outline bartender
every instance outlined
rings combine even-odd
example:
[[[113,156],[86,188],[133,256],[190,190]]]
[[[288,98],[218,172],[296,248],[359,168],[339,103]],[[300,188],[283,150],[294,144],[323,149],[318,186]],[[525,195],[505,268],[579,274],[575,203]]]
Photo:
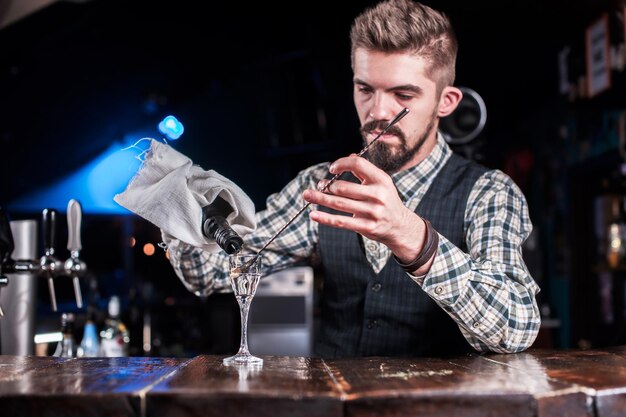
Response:
[[[354,21],[350,30],[354,104],[360,121],[364,145],[369,144],[404,107],[409,113],[393,126],[362,156],[353,155],[305,168],[280,191],[268,197],[266,208],[256,213],[256,230],[244,236],[244,252],[258,252],[304,204],[310,203],[304,215],[297,217],[263,252],[263,262],[269,272],[304,264],[321,267],[324,279],[321,297],[321,327],[315,348],[316,355],[327,358],[365,356],[442,356],[470,352],[520,352],[532,345],[541,324],[536,299],[539,289],[522,259],[522,245],[532,230],[526,199],[512,179],[499,170],[489,169],[454,153],[438,131],[439,119],[453,113],[463,95],[454,85],[457,40],[447,15],[412,0],[385,0],[362,12]],[[230,290],[227,253],[202,250],[163,232],[173,268],[189,290],[203,295]],[[343,172],[348,173],[327,187],[329,177]]]

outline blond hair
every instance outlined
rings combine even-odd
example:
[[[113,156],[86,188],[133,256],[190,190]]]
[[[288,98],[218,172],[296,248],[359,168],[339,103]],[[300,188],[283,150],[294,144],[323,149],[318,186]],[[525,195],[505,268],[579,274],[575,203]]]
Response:
[[[449,85],[453,85],[455,77],[455,65],[458,46],[456,36],[449,20],[445,14],[420,3],[409,0],[385,0],[367,9],[354,20],[350,31],[352,60],[357,47],[386,53],[406,52],[418,55],[426,60],[429,64],[426,70],[426,75],[437,83],[439,91]]]

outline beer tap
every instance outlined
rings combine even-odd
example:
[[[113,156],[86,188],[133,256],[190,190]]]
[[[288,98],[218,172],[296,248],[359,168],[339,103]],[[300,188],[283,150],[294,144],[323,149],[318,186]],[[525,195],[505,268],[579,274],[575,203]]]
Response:
[[[54,283],[54,277],[59,273],[59,269],[63,266],[61,262],[55,255],[55,251],[54,247],[55,239],[56,210],[52,209],[43,209],[42,223],[44,236],[44,247],[45,253],[40,259],[40,270],[42,274],[48,281],[48,286],[50,294],[52,310],[56,312],[57,308],[56,297]]]
[[[83,303],[80,285],[79,278],[84,275],[86,268],[86,264],[79,257],[79,253],[82,248],[80,232],[82,216],[82,209],[80,204],[76,199],[72,199],[68,202],[67,211],[68,233],[68,243],[67,248],[70,252],[70,257],[65,261],[64,266],[65,271],[73,280],[73,284],[77,307],[82,309]]]
[[[79,278],[83,276],[87,266],[79,257],[79,253],[82,248],[80,232],[82,217],[82,208],[77,200],[71,199],[68,204],[67,214],[68,224],[68,248],[71,256],[64,262],[55,256],[55,248],[56,210],[47,208],[42,211],[42,219],[43,237],[45,254],[39,259],[23,259],[13,260],[11,256],[14,246],[10,225],[8,219],[0,206],[0,287],[8,285],[8,278],[3,273],[31,272],[47,279],[52,311],[57,311],[57,303],[54,279],[59,276],[66,274],[72,278],[77,307],[82,309],[83,303]],[[0,308],[0,317],[4,314]]]

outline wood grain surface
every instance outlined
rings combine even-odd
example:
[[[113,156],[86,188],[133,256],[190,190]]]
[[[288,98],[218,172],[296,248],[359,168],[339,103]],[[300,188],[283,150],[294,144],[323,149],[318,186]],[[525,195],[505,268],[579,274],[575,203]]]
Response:
[[[377,416],[421,416],[601,417],[626,416],[626,346],[591,350],[530,350],[516,354],[469,355],[450,358],[397,358],[375,357],[328,360],[317,358],[266,356],[261,367],[224,366],[220,355],[203,355],[192,358],[90,358],[68,359],[28,356],[0,356],[0,416],[242,416],[364,417]]]

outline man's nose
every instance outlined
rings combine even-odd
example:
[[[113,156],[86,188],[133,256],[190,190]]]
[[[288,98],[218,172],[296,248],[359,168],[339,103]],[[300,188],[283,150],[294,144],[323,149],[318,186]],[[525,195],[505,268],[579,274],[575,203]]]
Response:
[[[397,106],[395,102],[386,94],[376,93],[372,106],[369,111],[368,118],[375,120],[391,120],[399,110],[403,110],[401,106]]]

